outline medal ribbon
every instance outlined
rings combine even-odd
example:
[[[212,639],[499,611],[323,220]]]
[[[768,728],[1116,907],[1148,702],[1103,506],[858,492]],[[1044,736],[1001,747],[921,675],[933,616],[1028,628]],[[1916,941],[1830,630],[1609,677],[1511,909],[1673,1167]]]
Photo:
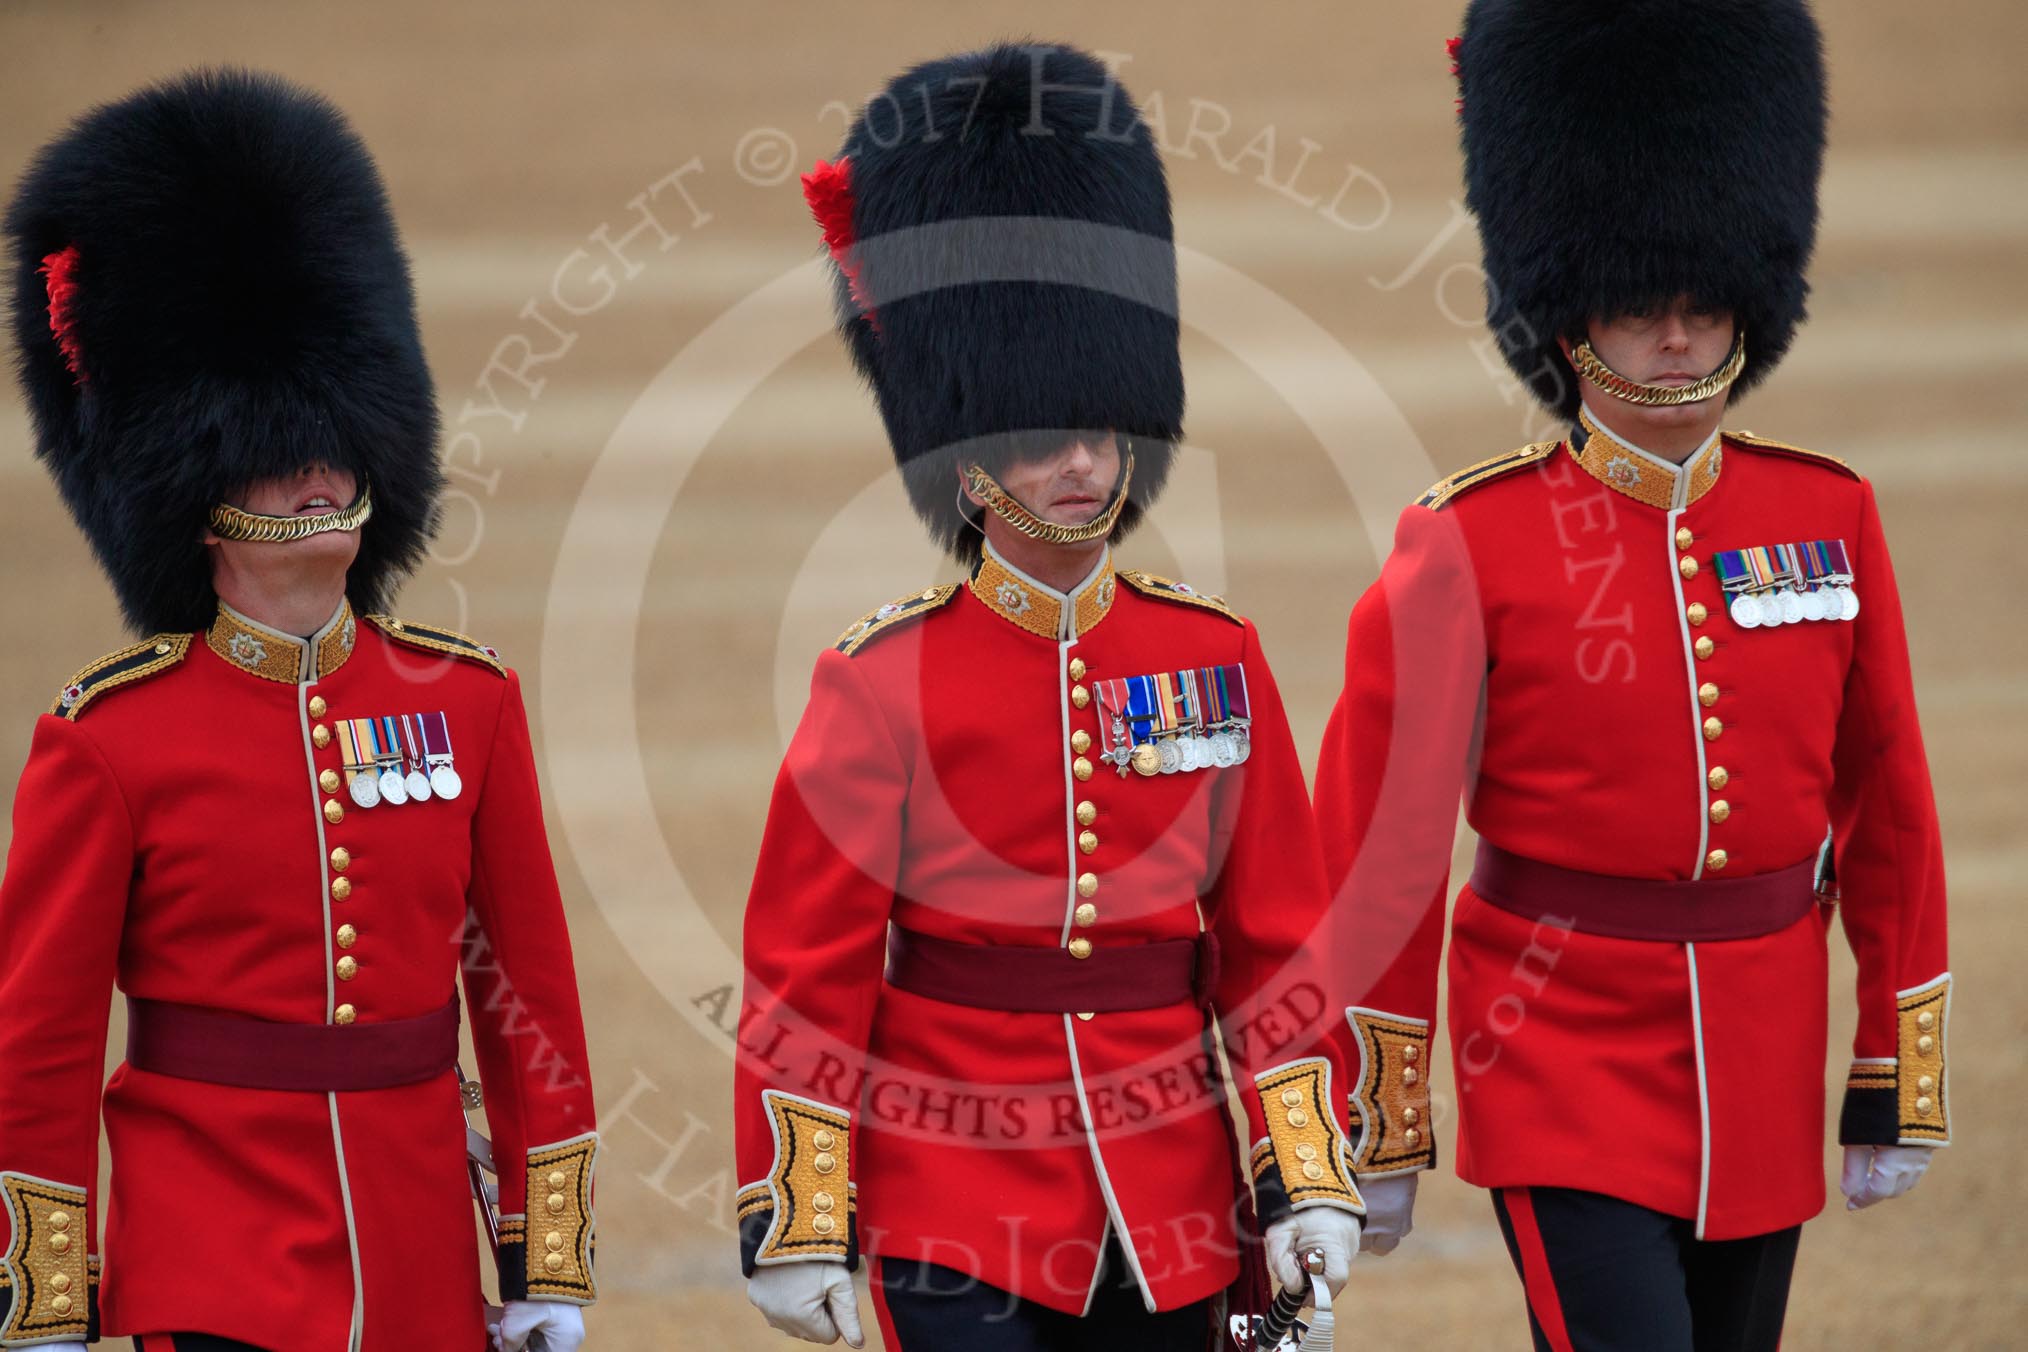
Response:
[[[1133,746],[1137,746],[1153,739],[1153,725],[1157,716],[1154,707],[1156,698],[1153,677],[1141,676],[1127,679],[1127,685],[1129,698],[1126,718]]]
[[[449,763],[453,755],[445,715],[439,711],[434,713],[420,713],[416,716],[422,735],[426,760],[432,763],[440,762]]]
[[[1250,703],[1243,664],[1235,663],[1222,669],[1228,674],[1228,684],[1230,685],[1232,675],[1237,677],[1237,686],[1236,697],[1230,701],[1230,710],[1232,721],[1240,723],[1250,723]]]
[[[393,762],[394,768],[399,769],[404,762],[403,748],[395,715],[384,716],[379,720],[383,735],[382,740],[387,760]]]
[[[1177,672],[1177,681],[1181,690],[1185,725],[1195,727],[1201,732],[1206,725],[1204,701],[1200,680],[1202,669],[1192,669]]]
[[[1802,558],[1802,547],[1795,544],[1777,546],[1777,557],[1783,569],[1783,579],[1799,591],[1807,586]]]
[[[1853,572],[1844,541],[1842,539],[1832,542],[1827,542],[1827,548],[1831,562],[1833,575],[1841,585],[1848,585],[1853,580]]]
[[[1827,553],[1823,541],[1813,541],[1802,546],[1806,583],[1811,590],[1815,590],[1822,585],[1829,571]]]
[[[372,718],[344,720],[343,726],[350,726],[354,744],[360,757],[358,764],[363,768],[374,768],[386,757],[379,743],[376,721]]]
[[[1114,679],[1095,683],[1099,708],[1102,746],[1106,757],[1117,759],[1115,753],[1123,741],[1130,747],[1133,740],[1128,732],[1128,682],[1124,679]]]
[[[1768,590],[1774,585],[1776,570],[1766,547],[1758,546],[1744,552],[1753,581],[1753,590],[1757,592]]]
[[[338,731],[345,768],[350,773],[364,768],[369,762],[363,760],[353,724],[351,720],[339,720]]]
[[[414,715],[401,715],[400,726],[405,763],[415,769],[424,769],[427,763],[423,748],[414,723]]]
[[[1153,677],[1159,723],[1158,731],[1164,733],[1172,732],[1178,727],[1179,719],[1176,706],[1177,700],[1174,676],[1168,672],[1160,672]]]

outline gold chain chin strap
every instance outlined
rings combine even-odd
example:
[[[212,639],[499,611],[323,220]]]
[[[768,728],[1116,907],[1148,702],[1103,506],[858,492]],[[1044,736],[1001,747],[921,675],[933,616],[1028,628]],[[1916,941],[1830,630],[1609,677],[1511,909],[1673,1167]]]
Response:
[[[222,502],[210,508],[209,523],[212,531],[221,538],[239,541],[289,543],[327,532],[355,530],[364,524],[372,514],[370,486],[364,486],[352,504],[337,512],[312,516],[274,516],[251,513]]]
[[[1133,453],[1129,449],[1118,489],[1110,506],[1099,516],[1081,526],[1066,526],[1048,522],[1036,516],[1009,494],[977,462],[967,466],[965,473],[971,490],[1011,527],[1024,536],[1046,543],[1062,545],[1083,543],[1109,536],[1126,504],[1134,467]]]
[[[1573,364],[1578,373],[1599,388],[1625,401],[1644,406],[1676,406],[1705,400],[1730,386],[1742,372],[1745,364],[1745,342],[1743,333],[1737,337],[1731,355],[1721,367],[1703,379],[1686,386],[1676,387],[1646,384],[1629,379],[1612,370],[1591,350],[1588,340],[1577,343],[1572,354]]]

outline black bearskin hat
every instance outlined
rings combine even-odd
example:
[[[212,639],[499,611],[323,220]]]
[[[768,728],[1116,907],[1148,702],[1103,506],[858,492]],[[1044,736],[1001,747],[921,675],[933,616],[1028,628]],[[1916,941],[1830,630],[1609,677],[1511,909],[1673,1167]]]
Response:
[[[271,76],[234,69],[195,72],[92,110],[36,156],[7,212],[17,362],[44,461],[114,585],[128,622],[140,632],[200,630],[216,608],[202,536],[210,507],[255,479],[292,474],[315,460],[352,471],[372,490],[374,507],[347,582],[355,609],[380,611],[421,558],[436,527],[440,491],[435,396],[418,337],[409,272],[374,161],[339,111],[322,98]]]
[[[940,545],[963,561],[977,558],[979,538],[958,502],[960,465],[977,460],[992,472],[1014,455],[1059,444],[1065,431],[1114,431],[1135,459],[1131,496],[1115,534],[1130,530],[1165,482],[1181,431],[1184,401],[1170,197],[1158,150],[1134,102],[1102,63],[1082,51],[1054,44],[1007,43],[922,64],[902,74],[860,111],[834,163],[805,177],[805,192],[831,246],[839,324],[857,367],[873,389],[914,506]]]
[[[1467,200],[1478,221],[1488,282],[1488,320],[1510,366],[1549,409],[1575,417],[1580,382],[1556,344],[1559,336],[1583,337],[1586,319],[1666,303],[1681,294],[1732,312],[1746,343],[1747,363],[1734,393],[1749,390],[1781,360],[1804,313],[1827,114],[1821,36],[1805,0],[1471,0],[1454,57],[1460,81]]]

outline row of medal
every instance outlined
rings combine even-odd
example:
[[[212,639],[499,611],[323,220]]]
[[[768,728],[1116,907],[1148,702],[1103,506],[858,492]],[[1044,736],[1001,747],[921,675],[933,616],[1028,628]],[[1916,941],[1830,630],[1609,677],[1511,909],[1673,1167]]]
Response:
[[[1240,764],[1250,757],[1250,713],[1243,666],[1233,664],[1094,682],[1098,696],[1103,747],[1100,758],[1114,765],[1123,778],[1130,767],[1139,775],[1171,774]]]
[[[1758,547],[1717,553],[1714,560],[1728,599],[1728,613],[1741,628],[1773,627],[1807,621],[1852,621],[1859,612],[1859,601],[1852,588],[1853,572],[1843,539]]]
[[[432,796],[453,800],[462,792],[462,780],[456,769],[445,714],[437,712],[338,720],[336,724],[351,800],[363,810],[385,803],[393,805],[428,801]]]

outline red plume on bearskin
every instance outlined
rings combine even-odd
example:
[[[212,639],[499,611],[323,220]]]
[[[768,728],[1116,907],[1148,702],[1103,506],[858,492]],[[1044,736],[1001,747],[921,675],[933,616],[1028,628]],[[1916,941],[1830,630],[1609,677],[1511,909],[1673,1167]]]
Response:
[[[73,306],[77,293],[76,269],[79,255],[75,244],[45,256],[41,270],[46,280],[47,308],[51,332],[73,377],[80,386],[86,381]]]
[[[860,266],[852,253],[856,240],[853,220],[854,206],[850,157],[842,155],[834,162],[817,161],[815,168],[801,177],[805,199],[823,234],[823,238],[831,257],[846,279],[853,300],[870,323],[877,325],[872,302],[863,285]]]

